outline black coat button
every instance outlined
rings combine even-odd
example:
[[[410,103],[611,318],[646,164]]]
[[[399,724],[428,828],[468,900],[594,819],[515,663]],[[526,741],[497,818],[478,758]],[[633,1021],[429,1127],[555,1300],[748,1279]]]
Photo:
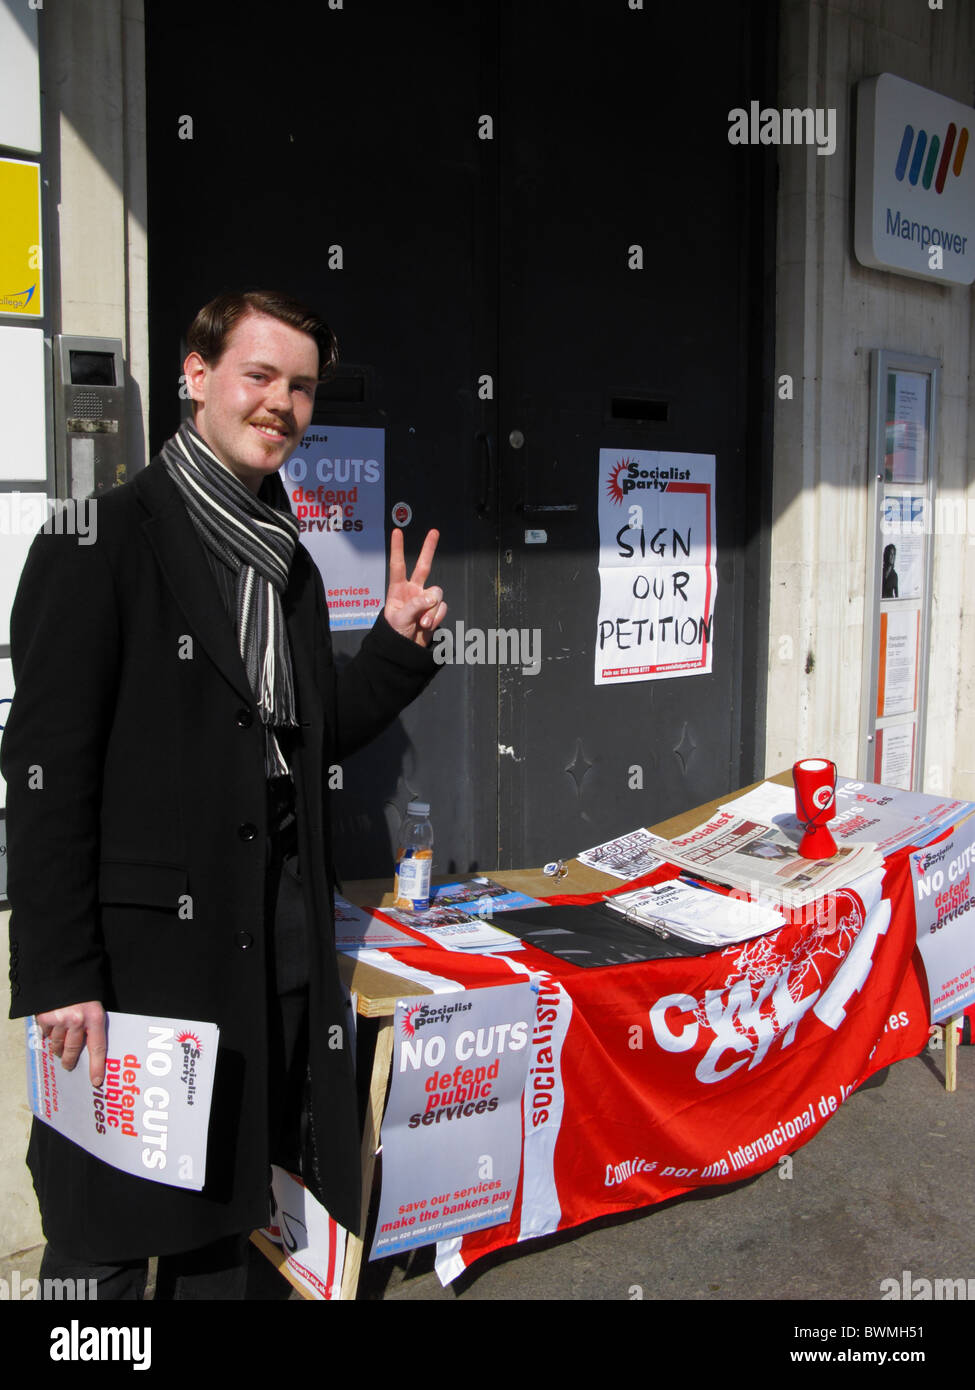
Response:
[[[236,943],[241,950],[245,951],[249,949],[253,946],[254,942],[253,936],[249,932],[241,931],[236,934],[235,939]]]
[[[253,716],[250,709],[243,707],[237,711],[235,718],[237,726],[241,728],[250,728],[253,722]]]
[[[247,842],[253,841],[258,836],[258,828],[253,824],[248,822],[241,824],[238,828],[238,835],[241,840]]]

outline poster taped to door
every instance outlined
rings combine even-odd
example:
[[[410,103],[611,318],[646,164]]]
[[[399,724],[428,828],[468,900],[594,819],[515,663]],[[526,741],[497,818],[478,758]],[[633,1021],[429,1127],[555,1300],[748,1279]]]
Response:
[[[711,672],[714,610],[717,589],[714,455],[603,449],[599,450],[599,562],[600,596],[595,635],[595,684],[615,684]]]

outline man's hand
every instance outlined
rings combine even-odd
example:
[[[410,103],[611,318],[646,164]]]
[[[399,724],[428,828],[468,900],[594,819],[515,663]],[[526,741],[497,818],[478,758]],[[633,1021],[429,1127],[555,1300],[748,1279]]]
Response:
[[[429,646],[434,631],[446,615],[447,609],[440,587],[423,588],[430,573],[440,533],[434,529],[428,532],[411,577],[407,580],[402,529],[395,527],[390,538],[390,578],[384,613],[387,623],[402,635],[421,645]]]
[[[92,1087],[100,1087],[104,1079],[107,1048],[105,1013],[100,1001],[90,1001],[35,1015],[44,1038],[50,1039],[50,1051],[61,1058],[64,1069],[73,1070],[87,1040],[89,1055],[89,1071]]]

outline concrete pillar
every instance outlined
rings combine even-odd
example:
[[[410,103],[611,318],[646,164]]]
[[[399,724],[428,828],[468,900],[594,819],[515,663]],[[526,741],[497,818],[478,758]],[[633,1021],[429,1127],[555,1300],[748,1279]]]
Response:
[[[975,9],[966,5],[933,11],[914,0],[783,0],[780,32],[780,107],[836,107],[838,144],[832,156],[817,155],[814,147],[779,147],[776,376],[793,376],[794,399],[775,401],[766,767],[778,771],[802,755],[829,755],[844,774],[856,774],[859,762],[859,722],[867,566],[874,554],[867,510],[871,348],[884,347],[943,360],[936,495],[974,496],[972,455],[975,424],[969,392],[973,300],[970,291],[863,268],[853,255],[852,224],[855,88],[859,79],[888,71],[970,105],[975,84]],[[970,717],[975,616],[963,596],[972,592],[974,554],[965,535],[935,535],[925,787],[975,799],[975,728]]]

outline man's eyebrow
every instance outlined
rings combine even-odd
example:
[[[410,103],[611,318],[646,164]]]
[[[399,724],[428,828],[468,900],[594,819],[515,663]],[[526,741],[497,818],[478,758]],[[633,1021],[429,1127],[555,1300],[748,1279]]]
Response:
[[[241,364],[242,369],[254,368],[255,367],[272,375],[278,375],[282,374],[279,367],[276,365],[255,360],[253,361],[247,361]],[[291,379],[301,382],[306,382],[310,384],[317,384],[319,378],[312,376],[308,376],[301,374],[297,374]]]

